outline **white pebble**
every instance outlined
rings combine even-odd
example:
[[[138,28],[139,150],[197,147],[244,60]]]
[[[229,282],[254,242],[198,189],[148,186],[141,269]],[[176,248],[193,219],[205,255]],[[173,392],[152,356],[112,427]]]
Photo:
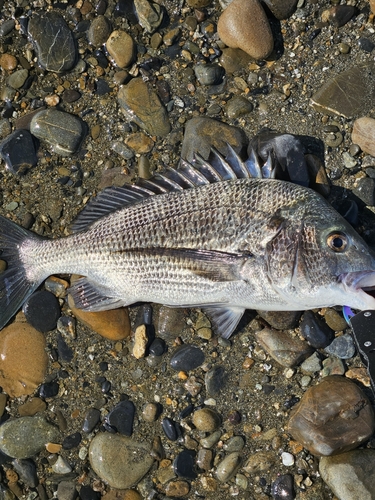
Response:
[[[286,452],[281,453],[281,457],[283,465],[287,466],[291,466],[294,465],[295,461],[295,460],[294,456],[290,453]]]

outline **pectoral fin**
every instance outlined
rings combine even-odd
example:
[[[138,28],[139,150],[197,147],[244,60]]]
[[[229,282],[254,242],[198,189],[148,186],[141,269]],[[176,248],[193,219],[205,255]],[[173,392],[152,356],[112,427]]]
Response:
[[[78,279],[69,289],[69,293],[71,294],[75,305],[78,309],[82,309],[86,311],[95,312],[118,308],[124,305],[124,302],[120,299],[116,297],[112,297],[108,296],[109,292],[106,288],[91,282],[86,278],[83,277]]]
[[[227,339],[230,337],[237,326],[245,310],[246,309],[241,308],[233,307],[210,306],[204,308],[204,312],[207,314],[213,325],[218,335],[222,336],[222,337]]]

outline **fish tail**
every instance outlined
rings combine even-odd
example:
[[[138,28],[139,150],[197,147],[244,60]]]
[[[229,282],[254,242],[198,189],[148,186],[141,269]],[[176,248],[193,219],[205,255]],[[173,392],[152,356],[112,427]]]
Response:
[[[5,326],[27,299],[35,290],[39,285],[42,280],[35,282],[31,282],[27,277],[26,270],[21,260],[19,250],[21,246],[26,240],[39,239],[39,237],[0,215],[0,260],[5,261],[7,267],[2,273],[0,270],[0,330]]]

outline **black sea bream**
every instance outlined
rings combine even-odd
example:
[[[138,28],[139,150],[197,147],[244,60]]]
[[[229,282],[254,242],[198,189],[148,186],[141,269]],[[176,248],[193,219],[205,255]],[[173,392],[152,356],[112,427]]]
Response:
[[[375,286],[375,255],[349,224],[318,194],[310,189],[280,180],[251,178],[261,171],[254,157],[243,163],[231,148],[225,160],[216,152],[209,163],[198,157],[195,166],[182,162],[178,169],[168,169],[165,173],[139,185],[107,188],[82,211],[70,236],[52,240],[40,237],[22,228],[5,218],[0,218],[0,249],[8,267],[0,276],[0,329],[8,322],[34,290],[51,274],[72,273],[83,276],[70,289],[77,307],[92,311],[111,309],[141,301],[154,302],[177,307],[202,307],[212,319],[219,334],[229,338],[246,309],[271,310],[302,310],[326,306],[345,305],[358,309],[375,309],[375,299],[363,290]],[[263,169],[270,174],[267,164]]]

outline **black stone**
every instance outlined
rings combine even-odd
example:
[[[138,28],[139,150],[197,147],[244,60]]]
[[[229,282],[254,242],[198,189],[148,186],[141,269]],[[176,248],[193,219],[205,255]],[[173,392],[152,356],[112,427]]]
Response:
[[[79,498],[82,500],[100,500],[101,496],[101,493],[97,492],[96,492],[88,485],[84,486],[82,486],[79,492]]]
[[[148,304],[143,304],[138,309],[134,325],[134,329],[141,325],[152,325],[152,312],[153,314],[152,307]]]
[[[192,404],[190,404],[180,412],[179,417],[181,419],[183,419],[190,415],[194,410],[194,405]]]
[[[53,10],[49,12],[40,13],[33,13],[28,25],[28,34],[34,45],[38,58],[39,64],[46,70],[60,73],[71,70],[75,64],[77,52],[76,45],[72,33],[64,19],[58,12]]]
[[[108,370],[108,363],[105,361],[103,361],[99,363],[99,366],[100,370],[104,372]]]
[[[16,459],[11,463],[16,471],[24,484],[32,488],[34,488],[38,485],[39,481],[37,476],[36,465],[33,460],[29,459]]]
[[[95,408],[90,408],[87,412],[85,416],[82,428],[82,432],[89,433],[93,430],[100,420],[100,418],[101,414],[99,410]]]
[[[206,373],[205,378],[205,382],[207,394],[211,396],[217,396],[221,391],[224,387],[227,381],[228,376],[223,366],[215,366]]]
[[[170,364],[173,369],[177,371],[187,371],[192,370],[202,365],[204,361],[205,357],[203,351],[197,347],[189,344],[184,344],[176,349],[170,361]]]
[[[95,93],[100,96],[109,93],[111,90],[108,84],[105,80],[101,79],[98,79],[96,82],[96,91]]]
[[[359,48],[365,52],[370,53],[372,52],[375,46],[375,45],[370,39],[363,37],[362,37],[357,41]]]
[[[175,441],[179,438],[181,434],[181,430],[179,424],[170,418],[166,417],[162,419],[162,428],[164,432],[168,439],[172,440],[170,441]]]
[[[98,62],[99,66],[105,69],[108,65],[108,60],[104,54],[100,49],[96,49],[98,50],[95,50],[94,55]]]
[[[57,343],[58,354],[59,360],[65,362],[71,362],[74,356],[74,352],[72,348],[68,346],[66,342],[60,333],[58,336]]]
[[[129,401],[122,401],[116,405],[116,407],[107,415],[105,419],[105,423],[115,430],[120,434],[127,436],[131,436],[133,432],[133,426],[135,411],[135,407],[133,403]]]
[[[21,129],[20,130],[16,130],[0,143],[0,154],[5,162],[7,168],[14,174],[24,174],[30,169],[36,166],[37,160],[36,151],[33,138],[29,131]]]
[[[166,349],[166,345],[163,339],[159,338],[155,338],[151,344],[149,348],[149,353],[155,356],[160,356],[165,353]]]
[[[295,497],[294,487],[293,476],[289,474],[279,476],[272,484],[271,489],[271,495],[274,500],[293,500]]]
[[[327,346],[332,342],[335,337],[334,331],[321,319],[312,311],[306,311],[303,316],[300,325],[300,330],[303,337],[310,345],[316,349],[323,348]]]
[[[173,463],[173,469],[177,476],[192,480],[196,478],[197,475],[194,469],[195,461],[195,454],[190,450],[184,450],[177,455]]]
[[[50,381],[52,382],[45,383],[40,386],[39,392],[39,396],[42,398],[49,398],[57,396],[59,389],[59,384],[55,381]]]
[[[111,389],[111,382],[105,379],[102,383],[101,386],[101,390],[103,394],[108,394]]]
[[[52,293],[45,290],[34,292],[25,303],[23,307],[23,311],[27,320],[34,328],[43,333],[56,329],[57,321],[61,314],[60,307],[58,300]]]
[[[358,179],[355,187],[353,189],[353,193],[368,206],[375,206],[375,179],[367,177]]]
[[[82,437],[81,433],[77,432],[74,433],[64,438],[62,445],[63,449],[68,450],[70,450],[77,447],[80,443],[82,439]]]

